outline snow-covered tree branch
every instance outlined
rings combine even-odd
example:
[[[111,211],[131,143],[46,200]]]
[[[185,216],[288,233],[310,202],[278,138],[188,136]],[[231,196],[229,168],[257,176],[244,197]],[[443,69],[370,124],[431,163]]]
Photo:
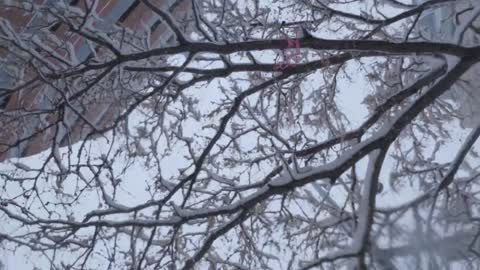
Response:
[[[480,12],[478,0],[387,0],[310,0],[294,1],[222,0],[56,1],[12,0],[0,2],[0,239],[0,269],[477,269],[480,264],[480,200],[479,114],[480,110]]]

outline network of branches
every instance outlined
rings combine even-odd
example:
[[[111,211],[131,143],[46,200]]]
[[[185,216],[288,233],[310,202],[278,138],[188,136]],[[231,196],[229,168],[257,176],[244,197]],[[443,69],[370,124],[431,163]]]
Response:
[[[480,264],[479,158],[474,144],[480,135],[478,120],[465,127],[473,89],[478,92],[480,52],[480,6],[477,0],[440,0],[418,1],[396,0],[185,0],[189,8],[186,16],[176,16],[152,0],[141,0],[140,4],[152,11],[174,40],[152,44],[150,29],[133,31],[119,24],[109,24],[96,10],[101,0],[79,0],[81,8],[57,0],[48,5],[31,0],[2,0],[0,9],[19,10],[40,20],[30,30],[18,33],[8,18],[0,18],[0,66],[14,83],[0,89],[0,98],[17,97],[17,106],[0,109],[0,151],[7,158],[0,165],[0,249],[6,268],[10,261],[43,269],[478,269]],[[454,32],[435,35],[426,18],[441,10]],[[92,53],[82,61],[68,40],[76,36],[86,41]],[[45,151],[32,156],[26,145],[44,144]],[[291,62],[284,65],[293,49],[300,54]],[[54,34],[51,27],[63,30],[64,41]]]

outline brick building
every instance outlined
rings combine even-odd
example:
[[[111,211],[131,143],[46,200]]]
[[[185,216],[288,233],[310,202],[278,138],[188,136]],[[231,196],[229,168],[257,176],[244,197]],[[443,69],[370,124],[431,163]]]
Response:
[[[466,1],[456,1],[443,3],[422,13],[415,27],[421,39],[441,43],[456,43],[457,37],[456,32],[462,24],[470,15],[469,11],[476,8]],[[461,80],[451,87],[452,88],[443,95],[455,108],[454,112],[459,120],[461,127],[466,128],[474,128],[480,121],[480,91],[477,90],[480,88],[480,66],[476,65],[471,68],[463,75]],[[464,32],[461,45],[466,46],[476,46],[480,45],[479,31],[480,27],[480,17],[476,17],[473,21],[473,29],[468,29]],[[385,70],[383,76],[383,80],[389,82],[396,82],[398,79],[398,73],[400,62],[393,62],[391,67]],[[428,0],[414,0],[413,3],[419,5],[424,3]],[[383,86],[379,91],[387,96],[392,93],[385,93]],[[399,84],[395,84],[394,88],[397,92],[399,89]]]
[[[118,28],[128,32],[133,36],[145,36],[149,47],[160,47],[170,45],[175,37],[159,16],[139,0],[98,0],[95,5],[87,6],[95,1],[73,0],[38,0],[26,1],[13,0],[0,2],[0,161],[10,158],[28,156],[50,148],[54,143],[63,146],[77,142],[92,130],[92,126],[101,129],[113,121],[122,109],[114,91],[102,91],[107,93],[83,97],[82,102],[73,105],[64,111],[62,125],[52,125],[56,117],[47,111],[54,108],[54,102],[61,94],[54,86],[37,79],[44,69],[56,69],[67,70],[72,66],[79,66],[94,56],[105,54],[105,48],[93,44],[80,35],[71,32],[70,28],[50,13],[41,13],[42,8],[77,11],[79,15],[87,13],[89,9],[94,9],[97,19],[95,27],[108,32]],[[150,0],[150,2],[160,9],[169,11],[176,19],[181,20],[188,16],[191,2],[187,0]],[[39,66],[36,72],[23,67],[28,64],[34,67]],[[38,77],[35,81],[29,84],[32,77]],[[26,53],[31,55],[27,57],[21,56]],[[49,42],[44,42],[46,34]],[[34,66],[32,57],[38,64]],[[23,37],[28,37],[27,43]],[[58,16],[65,16],[60,12]]]

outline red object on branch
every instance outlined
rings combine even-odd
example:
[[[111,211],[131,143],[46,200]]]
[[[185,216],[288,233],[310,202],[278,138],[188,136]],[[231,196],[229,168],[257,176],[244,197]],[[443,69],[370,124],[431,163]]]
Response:
[[[274,67],[275,70],[283,70],[287,68],[288,67],[295,67],[301,60],[301,54],[300,49],[301,47],[300,42],[298,38],[298,34],[297,32],[297,36],[295,39],[291,39],[287,37],[287,47],[289,47],[285,50],[282,50],[284,60],[276,65]],[[294,49],[293,51],[288,49]]]

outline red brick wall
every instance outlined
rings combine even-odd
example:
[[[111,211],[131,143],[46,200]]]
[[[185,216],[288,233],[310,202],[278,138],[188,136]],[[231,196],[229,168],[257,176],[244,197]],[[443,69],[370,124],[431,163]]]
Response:
[[[31,88],[22,90],[19,94],[16,94],[11,97],[5,109],[12,116],[0,115],[0,123],[2,130],[0,133],[0,161],[4,160],[9,157],[20,156],[26,156],[38,153],[52,146],[52,140],[56,130],[55,127],[46,130],[37,134],[32,138],[28,140],[24,146],[20,148],[20,154],[11,149],[5,153],[6,147],[1,144],[11,144],[24,137],[30,134],[24,129],[37,129],[55,121],[58,116],[51,114],[41,122],[40,117],[36,115],[20,116],[20,112],[14,112],[19,108],[37,109],[39,101],[45,94],[47,88],[38,84]],[[111,104],[103,103],[95,103],[93,98],[82,115],[90,121],[97,118],[102,112],[107,111],[100,123],[95,123],[99,129],[110,123],[121,111],[121,106],[115,102],[113,98],[104,98],[101,100],[113,100]],[[152,16],[157,16],[141,2],[129,15],[123,22],[122,25],[131,29],[144,29],[143,25],[148,23]],[[31,15],[18,10],[10,11],[0,10],[0,16],[9,20],[16,31],[21,31],[31,19]],[[83,121],[78,119],[69,132],[68,139],[63,143],[73,143],[83,138],[92,129]],[[152,34],[151,37],[151,44],[164,41],[157,39],[171,36],[171,34],[166,34],[168,29],[163,22]],[[96,11],[101,15],[105,15],[112,10],[117,0],[100,1]],[[190,1],[186,0],[179,5],[175,7],[173,13],[175,17],[182,17],[186,15],[190,8]],[[65,34],[67,30],[66,26],[62,25],[54,32],[59,39],[66,39]],[[82,43],[78,41],[79,36],[70,36],[68,41],[78,45]],[[64,117],[70,120],[78,117],[74,114],[70,113]],[[152,0],[151,2],[160,7],[163,0]],[[62,55],[66,57],[66,52],[57,51]],[[44,0],[36,0],[39,4]],[[2,57],[2,52],[0,52],[0,57]],[[97,54],[102,53],[97,51]]]

